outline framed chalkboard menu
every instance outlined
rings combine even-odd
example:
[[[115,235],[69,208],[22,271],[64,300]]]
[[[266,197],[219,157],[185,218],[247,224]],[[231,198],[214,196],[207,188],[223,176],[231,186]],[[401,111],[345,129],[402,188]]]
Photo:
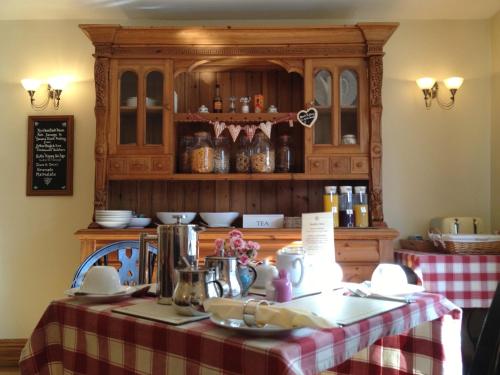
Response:
[[[74,140],[73,125],[74,121],[72,116],[30,116],[28,119],[28,157],[27,180],[27,195],[41,195],[45,196],[54,195],[73,195],[73,144]]]

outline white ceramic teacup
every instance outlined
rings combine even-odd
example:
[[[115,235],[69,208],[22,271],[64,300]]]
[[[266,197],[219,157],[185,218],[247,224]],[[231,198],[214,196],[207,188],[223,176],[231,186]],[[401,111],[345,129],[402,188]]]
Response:
[[[126,288],[121,285],[118,272],[113,266],[92,266],[87,272],[84,278],[81,286],[79,290],[80,292],[92,294],[114,294],[122,291]]]
[[[399,290],[403,287],[408,284],[407,278],[405,272],[398,264],[380,263],[372,273],[371,282],[371,290],[384,294],[390,294],[397,290]]]
[[[292,282],[292,286],[295,288],[299,287],[302,283],[305,273],[305,267],[304,263],[305,253],[303,249],[299,247],[286,247],[277,251],[277,266],[278,270],[286,270],[290,276],[290,281]]]

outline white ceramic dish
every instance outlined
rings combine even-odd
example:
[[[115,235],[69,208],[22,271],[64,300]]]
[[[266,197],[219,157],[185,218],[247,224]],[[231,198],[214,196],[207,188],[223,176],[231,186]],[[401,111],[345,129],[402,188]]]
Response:
[[[350,107],[354,105],[357,99],[358,93],[357,78],[355,74],[350,70],[344,70],[341,75],[341,95],[340,99],[342,107]]]
[[[132,217],[128,225],[129,228],[143,228],[147,226],[151,223],[151,218],[146,218],[142,217],[140,218],[136,217]]]
[[[96,223],[105,228],[112,229],[122,229],[128,226],[130,220],[122,221],[97,221],[96,219]]]
[[[237,319],[221,319],[211,314],[210,319],[211,321],[218,326],[238,332],[243,334],[255,336],[269,336],[286,335],[299,328],[284,328],[279,326],[268,324],[261,328],[255,327],[249,327],[245,324],[243,320]]]
[[[64,294],[68,296],[84,302],[104,303],[105,302],[115,302],[123,299],[128,298],[136,291],[136,288],[128,286],[124,286],[122,291],[112,294],[79,294],[81,288],[73,288],[65,291]]]
[[[203,212],[199,214],[203,220],[211,227],[230,227],[234,220],[239,216],[239,212]]]
[[[157,212],[156,214],[159,220],[164,224],[175,224],[178,220],[173,216],[182,215],[186,217],[180,220],[182,224],[187,224],[191,223],[194,219],[196,215],[196,212]]]
[[[132,215],[132,211],[130,210],[96,210],[96,215],[99,214],[128,214]]]

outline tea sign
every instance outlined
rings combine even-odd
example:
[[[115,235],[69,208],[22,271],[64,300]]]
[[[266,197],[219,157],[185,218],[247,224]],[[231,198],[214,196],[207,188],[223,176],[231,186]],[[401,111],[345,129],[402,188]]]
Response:
[[[318,112],[316,108],[312,107],[306,110],[302,110],[297,113],[297,118],[298,122],[307,127],[312,127],[318,118]]]

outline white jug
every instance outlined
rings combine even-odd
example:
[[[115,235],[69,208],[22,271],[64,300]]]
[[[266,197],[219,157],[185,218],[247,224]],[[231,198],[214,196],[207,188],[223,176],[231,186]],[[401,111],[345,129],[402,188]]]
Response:
[[[298,247],[286,247],[277,251],[277,266],[278,270],[285,270],[289,273],[291,282],[294,289],[300,287],[304,279],[305,273],[305,267],[304,265],[305,253],[303,249]]]

